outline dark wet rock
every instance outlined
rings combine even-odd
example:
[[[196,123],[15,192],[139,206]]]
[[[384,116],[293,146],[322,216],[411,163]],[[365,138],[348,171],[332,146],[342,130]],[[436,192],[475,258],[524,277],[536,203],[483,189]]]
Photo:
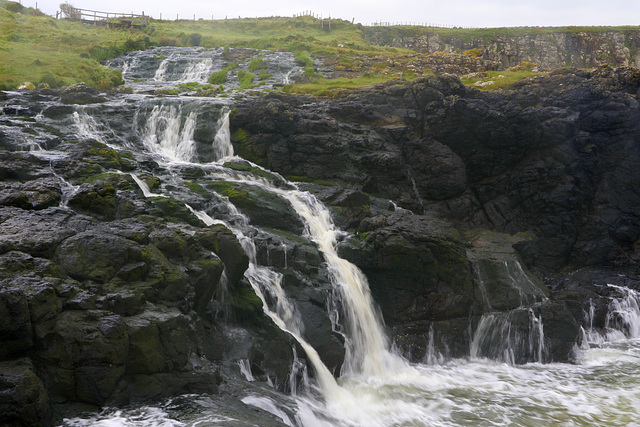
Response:
[[[369,196],[363,192],[337,187],[328,187],[320,191],[318,195],[324,203],[332,206],[335,214],[333,218],[337,226],[342,229],[357,229],[361,221],[365,218],[371,216],[371,212],[370,207],[371,201]]]
[[[41,361],[45,382],[54,394],[66,400],[75,400],[98,405],[104,402],[113,391],[124,373],[129,342],[126,327],[121,317],[104,311],[65,311],[58,317],[53,331],[44,337],[36,357]]]
[[[241,279],[249,264],[249,260],[240,243],[234,234],[226,227],[220,224],[214,224],[206,229],[200,230],[195,234],[195,238],[203,247],[212,251],[218,255],[224,263],[225,273],[230,285],[233,286]]]
[[[360,234],[373,249],[372,264],[360,266],[369,278],[372,293],[380,305],[386,321],[391,325],[422,319],[435,320],[458,317],[468,313],[473,302],[473,288],[470,267],[466,255],[466,246],[457,232],[446,223],[436,218],[398,212],[366,219],[361,223]]]
[[[623,262],[639,234],[636,218],[630,213],[640,202],[636,191],[625,192],[626,182],[637,181],[637,142],[639,109],[637,98],[639,83],[637,71],[631,68],[601,68],[591,71],[565,70],[544,78],[518,83],[511,92],[481,92],[464,87],[455,77],[422,77],[408,84],[388,83],[354,91],[335,101],[310,103],[301,108],[291,96],[271,96],[239,106],[232,114],[233,140],[238,152],[259,163],[283,174],[328,180],[393,200],[401,206],[420,213],[428,209],[471,227],[487,227],[511,234],[523,231],[533,231],[535,238],[518,246],[527,263],[545,269]]]
[[[102,96],[93,88],[83,83],[81,83],[64,88],[60,90],[62,104],[77,104],[82,105],[106,102],[106,98]]]
[[[60,208],[50,208],[39,211],[25,211],[18,208],[0,208],[0,230],[3,236],[2,242],[0,242],[0,253],[15,249],[36,256],[42,255],[47,258],[51,257],[57,245],[67,238],[86,229],[92,220],[88,218]]]
[[[0,289],[0,307],[3,315],[0,319],[0,339],[3,344],[0,350],[0,359],[5,359],[15,355],[19,355],[25,352],[31,348],[33,344],[32,328],[29,310],[28,302],[19,288],[8,287],[3,282]]]
[[[30,360],[26,358],[21,359],[0,361],[0,424],[7,426],[53,426],[53,412],[47,391],[43,383],[36,373],[36,369]]]
[[[287,200],[269,191],[263,190],[256,186],[244,185],[240,183],[218,182],[213,182],[206,185],[210,188],[229,198],[235,206],[250,218],[251,223],[260,226],[274,228],[299,234],[302,232],[303,228],[302,222]]]
[[[117,207],[116,190],[114,186],[106,183],[100,183],[98,184],[83,184],[69,201],[69,206],[85,212],[99,216],[107,219],[111,219],[115,217]]]
[[[104,284],[121,272],[122,268],[129,263],[138,262],[143,259],[142,248],[127,239],[116,236],[90,231],[76,234],[63,242],[58,249],[56,256],[58,263],[68,275],[78,280],[89,280]],[[129,276],[131,269],[125,269],[123,273]],[[103,254],[110,254],[105,258]]]

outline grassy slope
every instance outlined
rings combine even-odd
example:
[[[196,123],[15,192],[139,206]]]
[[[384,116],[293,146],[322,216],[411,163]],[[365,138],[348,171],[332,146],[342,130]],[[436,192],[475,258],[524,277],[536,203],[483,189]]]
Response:
[[[118,72],[107,69],[94,60],[88,57],[90,49],[99,45],[122,45],[133,36],[129,32],[88,27],[81,24],[30,14],[37,12],[32,9],[23,9],[22,13],[14,12],[0,7],[0,89],[10,89],[25,81],[30,81],[37,85],[43,80],[58,86],[75,83],[82,81],[99,88],[107,88],[119,83],[121,79]],[[1,6],[12,2],[1,2]]]
[[[357,87],[399,77],[411,78],[416,76],[402,68],[411,63],[416,54],[411,50],[374,46],[363,40],[362,31],[377,31],[340,20],[332,20],[330,30],[325,20],[324,28],[320,20],[310,17],[287,18],[283,17],[235,19],[210,21],[153,21],[145,30],[96,28],[64,20],[56,20],[30,8],[25,8],[14,2],[0,0],[0,89],[12,89],[26,80],[35,83],[46,82],[55,87],[82,81],[92,86],[103,89],[110,88],[121,82],[119,72],[103,68],[98,61],[122,54],[127,51],[162,45],[218,47],[222,46],[301,51],[322,57],[338,70],[345,70],[345,74],[356,79],[327,79],[317,78],[302,85],[289,86],[284,89],[291,92],[326,94],[333,88]],[[622,28],[598,27],[478,29],[441,29],[413,27],[395,27],[385,30],[389,34],[417,34],[429,32],[445,36],[479,38],[502,34],[547,33],[557,31],[588,31],[597,32],[638,29],[636,27]],[[389,70],[375,69],[375,63],[384,64],[389,60],[401,64],[399,69]]]

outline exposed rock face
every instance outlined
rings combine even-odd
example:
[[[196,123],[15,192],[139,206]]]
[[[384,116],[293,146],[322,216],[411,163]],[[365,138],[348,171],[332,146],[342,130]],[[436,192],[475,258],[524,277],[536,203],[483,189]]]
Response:
[[[505,69],[519,64],[524,61],[534,63],[549,69],[561,67],[575,67],[579,68],[594,67],[606,64],[617,66],[640,66],[640,56],[638,52],[640,45],[640,32],[636,31],[574,32],[566,32],[558,31],[535,34],[531,31],[523,34],[514,29],[511,34],[503,29],[496,30],[495,34],[474,36],[472,31],[470,36],[450,36],[440,35],[423,28],[409,29],[370,27],[362,27],[362,31],[366,40],[373,44],[407,48],[430,55],[442,52],[456,54],[475,49],[474,55],[482,58],[481,62],[492,64],[499,64],[500,69]]]
[[[435,77],[368,87],[331,100],[276,94],[239,102],[231,117],[236,153],[300,183],[330,206],[337,224],[355,234],[340,241],[340,253],[363,269],[396,344],[414,361],[428,360],[433,350],[453,356],[469,355],[475,329],[490,316],[504,315],[513,328],[528,334],[543,321],[548,353],[541,360],[566,361],[576,340],[586,301],[608,296],[596,286],[584,288],[584,282],[606,280],[623,265],[631,284],[637,284],[640,243],[640,115],[640,71],[603,68],[592,71],[562,70],[546,78],[522,82],[509,91],[488,93],[466,88],[454,77]],[[305,235],[305,225],[284,197],[243,180],[249,174],[284,190],[294,187],[280,176],[236,159],[223,166],[230,179],[214,179],[204,164],[211,160],[210,121],[220,111],[199,107],[192,110],[205,118],[193,133],[202,164],[181,167],[179,173],[162,166],[150,155],[119,150],[76,132],[73,105],[59,105],[59,92],[9,94],[0,125],[0,389],[0,423],[52,425],[52,406],[117,404],[184,393],[215,392],[222,379],[218,369],[243,358],[259,379],[275,379],[277,387],[286,388],[295,342],[270,321],[246,276],[250,256],[282,275],[282,287],[296,304],[306,337],[332,372],[339,372],[344,358],[344,344],[327,313],[331,281],[321,252]],[[106,102],[100,110],[113,138],[120,143],[145,128],[125,105],[117,108]],[[245,226],[256,247],[244,247],[228,225],[205,225],[200,215],[207,212]],[[25,148],[25,139],[55,152],[49,159]],[[158,194],[145,196],[130,172]],[[517,362],[533,360],[535,351],[526,350]],[[55,132],[34,118],[41,112]],[[491,348],[490,340],[475,347]]]
[[[404,84],[390,82],[325,103],[275,94],[237,107],[233,116],[235,147],[242,155],[286,175],[325,180],[374,196],[393,200],[417,214],[428,214],[410,219],[386,215],[351,222],[349,226],[366,236],[362,243],[350,242],[342,253],[366,271],[386,321],[393,327],[399,344],[419,360],[423,356],[430,331],[450,344],[453,337],[466,337],[448,348],[451,355],[468,355],[468,326],[489,310],[515,310],[522,304],[521,291],[540,304],[531,315],[548,323],[550,360],[567,360],[578,335],[577,311],[564,299],[543,303],[548,291],[532,276],[528,290],[509,290],[512,273],[507,266],[525,265],[547,272],[590,266],[609,268],[637,264],[640,233],[635,207],[640,206],[640,193],[628,183],[638,181],[640,149],[638,94],[640,75],[637,69],[610,69],[606,67],[590,72],[563,69],[546,78],[519,83],[513,91],[486,93],[463,87],[456,78],[431,77]],[[474,251],[464,257],[464,242],[438,226],[434,214],[472,228],[482,227],[510,234],[530,232],[529,238],[511,242],[520,252],[505,261]],[[524,331],[530,329],[530,314],[526,311],[512,317]],[[491,289],[482,297],[480,282]]]
[[[633,206],[638,206],[640,195],[627,184],[638,180],[638,120],[640,112],[637,99],[640,75],[636,69],[602,69],[593,72],[561,71],[547,78],[523,83],[510,92],[483,93],[463,86],[454,78],[428,78],[401,85],[392,83],[360,91],[331,103],[296,108],[292,101],[270,97],[240,106],[234,116],[236,148],[242,154],[283,174],[328,180],[395,201],[419,214],[427,209],[468,225],[490,227],[510,234],[532,230],[536,238],[519,246],[528,262],[540,268],[555,269],[568,265],[579,266],[617,262],[634,256],[640,232]]]

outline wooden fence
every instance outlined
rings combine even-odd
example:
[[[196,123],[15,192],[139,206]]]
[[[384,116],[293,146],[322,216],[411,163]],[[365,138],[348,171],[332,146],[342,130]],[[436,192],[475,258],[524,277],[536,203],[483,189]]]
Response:
[[[83,23],[92,24],[96,26],[100,25],[110,27],[144,27],[148,25],[150,21],[150,17],[143,14],[140,15],[136,14],[114,13],[76,8],[68,4],[60,4],[61,11],[64,16],[69,19],[82,21]]]

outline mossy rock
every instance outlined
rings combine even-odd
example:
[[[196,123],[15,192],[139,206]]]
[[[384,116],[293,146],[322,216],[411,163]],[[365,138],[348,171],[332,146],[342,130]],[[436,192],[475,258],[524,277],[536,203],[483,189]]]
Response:
[[[240,285],[235,287],[233,291],[229,296],[229,301],[235,317],[237,321],[242,322],[252,321],[260,317],[263,313],[263,304],[260,298],[255,293],[251,287],[243,281]]]
[[[274,228],[299,234],[302,234],[304,227],[302,221],[289,202],[285,199],[275,194],[258,187],[254,186],[237,183],[223,182],[208,182],[207,187],[228,198],[236,207],[250,218],[251,222],[255,225]]]
[[[151,212],[152,214],[173,222],[182,221],[186,222],[191,225],[198,227],[203,227],[204,225],[201,220],[196,217],[185,205],[184,203],[172,198],[161,196],[155,196],[147,198],[153,205]]]
[[[195,182],[191,181],[185,181],[185,183],[190,190],[194,193],[198,195],[203,196],[207,198],[211,198],[211,194],[206,190],[199,184]]]
[[[194,236],[197,241],[205,248],[216,253],[224,263],[228,280],[231,287],[235,286],[243,276],[249,264],[249,259],[243,248],[233,232],[223,225],[219,224],[215,224],[205,229],[198,231]]]
[[[105,218],[114,218],[117,210],[117,202],[116,189],[112,184],[101,182],[96,184],[83,184],[75,195],[69,200],[69,206],[92,214],[98,217]]]

